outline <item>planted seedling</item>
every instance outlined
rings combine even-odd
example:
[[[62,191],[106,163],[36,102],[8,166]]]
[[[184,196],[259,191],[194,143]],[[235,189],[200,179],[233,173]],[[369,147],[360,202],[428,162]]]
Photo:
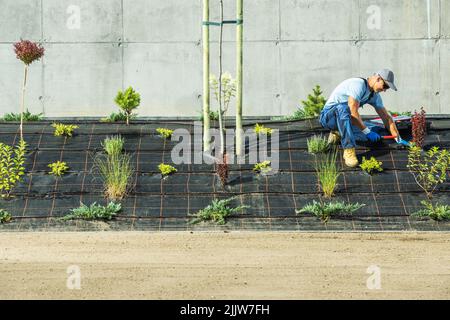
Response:
[[[6,144],[0,143],[0,189],[1,197],[10,197],[10,194],[17,183],[21,181],[23,176],[25,173],[25,169],[24,162],[25,164],[26,143],[24,140],[20,140],[19,144],[14,148]]]
[[[30,113],[28,109],[22,114],[22,120],[25,122],[39,121],[42,120],[43,113],[35,114]],[[7,114],[6,113],[2,120],[4,121],[8,121],[15,122],[21,121],[21,114],[11,113]]]
[[[262,134],[267,135],[271,135],[273,131],[273,129],[265,127],[264,125],[260,125],[257,123],[254,128],[255,133],[258,135]]]
[[[307,142],[308,152],[314,154],[324,153],[328,151],[330,148],[330,146],[327,139],[322,136],[315,136],[307,140]]]
[[[253,168],[253,171],[263,174],[265,174],[269,173],[272,169],[270,165],[271,163],[271,161],[267,160],[259,163],[256,163]]]
[[[10,213],[3,209],[0,209],[0,223],[6,223],[11,221],[12,217]]]
[[[156,130],[160,137],[162,137],[164,139],[170,139],[173,133],[173,130],[165,128],[157,128]]]
[[[421,203],[424,208],[412,214],[413,216],[421,218],[426,217],[428,217],[432,219],[437,221],[448,220],[450,219],[450,207],[449,205],[445,205],[437,204],[433,205],[431,201],[421,201]]]
[[[194,214],[195,215],[189,214],[194,217],[189,223],[194,224],[204,221],[211,221],[219,225],[223,225],[226,224],[226,219],[231,216],[231,215],[248,207],[249,206],[243,206],[233,207],[229,204],[236,198],[231,196],[231,198],[219,200],[215,198],[210,205]]]
[[[337,184],[338,179],[341,174],[337,164],[337,150],[334,149],[331,153],[322,154],[316,157],[315,162],[315,168],[320,188],[323,192],[326,198],[331,198],[334,194]]]
[[[121,154],[124,146],[125,140],[119,135],[116,136],[108,137],[102,142],[102,146],[105,151],[109,156],[113,156]]]
[[[52,174],[58,177],[60,177],[65,174],[69,167],[68,167],[66,162],[57,161],[48,165],[48,167],[52,170],[48,173],[51,174]]]
[[[135,91],[131,86],[124,91],[125,92],[119,91],[115,99],[116,104],[122,109],[122,111],[126,116],[126,124],[129,125],[129,122],[134,109],[136,109],[140,104],[140,94],[136,92]]]
[[[361,169],[371,175],[376,171],[378,172],[382,172],[383,170],[382,166],[382,162],[377,160],[376,159],[375,157],[371,157],[369,160],[364,157],[363,157],[361,165],[360,164]]]
[[[168,176],[173,173],[177,172],[177,170],[176,168],[172,166],[167,164],[162,163],[158,165],[158,168],[163,177],[164,178]]]
[[[53,123],[52,126],[53,127],[55,128],[54,135],[55,136],[59,136],[72,137],[75,129],[80,128],[76,125],[68,125],[60,123]]]
[[[122,209],[121,204],[113,202],[108,203],[106,207],[99,205],[95,202],[89,206],[82,203],[80,207],[71,210],[71,213],[61,218],[61,220],[72,220],[76,219],[93,220],[110,220],[114,218]]]
[[[331,202],[327,203],[319,202],[313,200],[313,203],[308,204],[300,210],[296,210],[296,214],[306,213],[310,213],[319,218],[322,222],[327,223],[331,217],[339,215],[344,216],[350,215],[361,208],[365,206],[365,204],[354,203],[336,202]]]
[[[438,185],[445,182],[450,165],[450,152],[444,149],[440,151],[439,147],[433,147],[424,153],[421,148],[417,146],[413,146],[409,149],[408,158],[408,163],[407,167],[414,177],[416,182],[421,189],[425,191],[428,199],[431,199],[434,192]]]

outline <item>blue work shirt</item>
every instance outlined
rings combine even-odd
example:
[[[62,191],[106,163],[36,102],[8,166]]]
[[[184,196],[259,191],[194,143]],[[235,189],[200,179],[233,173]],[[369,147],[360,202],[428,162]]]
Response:
[[[369,99],[371,92],[369,87],[363,79],[359,78],[351,78],[344,81],[337,86],[328,99],[324,107],[324,111],[336,105],[341,104],[348,104],[348,100],[350,96],[360,103],[360,107],[362,107],[366,104],[369,104],[376,108],[383,108],[384,106],[382,99],[379,93],[373,93],[373,96]]]

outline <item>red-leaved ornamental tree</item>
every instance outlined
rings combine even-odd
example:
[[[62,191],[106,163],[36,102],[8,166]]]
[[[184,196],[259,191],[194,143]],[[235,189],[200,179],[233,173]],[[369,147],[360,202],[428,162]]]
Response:
[[[18,59],[22,61],[25,65],[24,74],[24,78],[22,90],[21,114],[20,127],[20,132],[21,140],[23,140],[23,118],[25,98],[25,91],[27,79],[28,71],[28,66],[35,61],[38,61],[44,54],[45,49],[41,45],[28,40],[22,40],[14,44],[14,50]]]
[[[412,141],[418,146],[422,148],[424,143],[426,132],[426,113],[422,106],[420,113],[416,112],[415,112],[411,119],[412,123],[412,135],[413,139]]]

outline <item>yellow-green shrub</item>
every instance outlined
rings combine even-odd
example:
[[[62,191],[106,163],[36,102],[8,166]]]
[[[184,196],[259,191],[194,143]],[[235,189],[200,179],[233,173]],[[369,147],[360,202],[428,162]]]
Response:
[[[6,144],[0,143],[0,192],[2,197],[9,197],[10,193],[16,184],[21,181],[22,177],[25,173],[25,169],[24,165],[25,161],[26,143],[24,140],[20,140],[19,144],[14,148]]]

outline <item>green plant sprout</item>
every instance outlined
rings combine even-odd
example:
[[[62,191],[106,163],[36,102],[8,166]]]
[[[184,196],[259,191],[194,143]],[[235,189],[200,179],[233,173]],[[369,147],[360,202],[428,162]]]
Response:
[[[433,205],[431,201],[429,201],[423,200],[425,201],[421,201],[421,203],[424,208],[412,214],[412,216],[418,217],[420,218],[424,217],[428,217],[434,220],[438,221],[449,220],[450,218],[450,206],[446,205],[437,204]]]
[[[162,138],[166,139],[170,139],[174,131],[170,129],[164,128],[157,128],[156,131]]]
[[[350,203],[346,204],[345,202],[334,202],[324,203],[313,200],[313,203],[305,205],[301,210],[296,210],[296,214],[306,213],[310,213],[319,218],[323,223],[327,223],[332,216],[342,215],[344,216],[353,214],[356,211],[365,206],[365,204],[354,203]]]
[[[6,144],[0,143],[0,191],[1,197],[9,198],[10,194],[17,183],[21,181],[23,176],[25,173],[25,169],[24,162],[25,164],[26,143],[24,140],[20,140],[18,145],[14,148]]]
[[[107,137],[101,144],[106,153],[110,156],[113,156],[121,154],[124,146],[125,140],[120,135],[116,135],[118,136]]]
[[[381,172],[383,171],[382,164],[382,162],[375,159],[377,158],[373,157],[369,158],[371,159],[365,159],[367,158],[363,157],[361,165],[360,164],[361,169],[371,175],[376,171]]]
[[[328,151],[330,148],[330,146],[327,139],[322,136],[319,136],[315,135],[315,136],[309,139],[307,139],[307,142],[308,152],[314,154],[324,153]]]
[[[219,200],[215,198],[210,205],[194,214],[189,215],[194,217],[190,222],[190,224],[195,224],[204,221],[211,221],[219,225],[223,225],[226,224],[226,219],[231,216],[231,215],[248,207],[249,206],[243,206],[233,207],[229,204],[237,197],[231,197],[231,198]]]
[[[60,123],[53,123],[52,126],[53,127],[55,128],[54,135],[55,136],[59,136],[72,137],[75,129],[80,128],[76,125],[68,125]]]
[[[0,209],[0,223],[6,223],[11,221],[12,219],[12,217],[10,213],[3,209]]]
[[[177,170],[176,168],[172,166],[167,164],[162,163],[158,165],[158,168],[163,177],[165,177],[173,173],[177,172]]]
[[[28,109],[23,113],[22,117],[22,121],[27,122],[38,121],[42,120],[43,113],[35,114],[30,113]],[[2,120],[5,121],[17,122],[21,121],[21,114],[12,113],[8,113],[7,115],[6,113]]]
[[[337,160],[337,150],[334,150],[333,152],[321,155],[316,157],[315,162],[315,168],[319,183],[319,185],[323,192],[326,198],[331,198],[334,194],[334,192],[337,186],[337,181],[341,173],[338,168],[336,160]]]
[[[407,167],[414,177],[416,182],[420,188],[424,190],[427,196],[427,198],[431,200],[433,193],[439,184],[441,184],[445,182],[450,165],[450,154],[448,150],[440,150],[439,147],[433,147],[424,153],[421,148],[417,146],[413,146],[409,148],[408,159],[408,163]]]
[[[108,117],[101,118],[100,122],[118,122],[122,121],[126,122],[127,120],[127,116],[124,112],[120,112],[116,113],[112,112]],[[129,116],[129,119],[132,120],[137,118],[137,114],[133,114]]]
[[[108,203],[106,207],[99,205],[95,202],[88,206],[82,203],[79,208],[72,209],[70,213],[60,219],[63,220],[72,220],[76,219],[93,220],[111,220],[120,212],[122,208],[120,203],[112,202]]]
[[[140,94],[136,92],[135,91],[131,86],[124,91],[125,92],[119,91],[115,99],[115,103],[122,109],[122,111],[126,116],[126,124],[129,125],[130,118],[133,112],[133,110],[137,108],[140,104]]]
[[[219,111],[209,111],[209,119],[211,120],[218,121],[219,119]],[[204,120],[204,116],[202,111],[199,117],[199,120],[202,121]]]
[[[261,124],[256,123],[254,129],[255,133],[258,135],[262,134],[267,135],[271,135],[273,131],[273,129],[265,127],[264,125],[259,125]]]
[[[271,161],[267,160],[259,163],[256,163],[253,168],[253,171],[258,172],[264,174],[265,174],[269,173],[272,169],[270,165],[271,163]]]
[[[60,177],[65,174],[69,167],[68,167],[66,162],[57,161],[48,165],[48,167],[52,170],[48,173],[51,174],[52,174],[58,177]]]

